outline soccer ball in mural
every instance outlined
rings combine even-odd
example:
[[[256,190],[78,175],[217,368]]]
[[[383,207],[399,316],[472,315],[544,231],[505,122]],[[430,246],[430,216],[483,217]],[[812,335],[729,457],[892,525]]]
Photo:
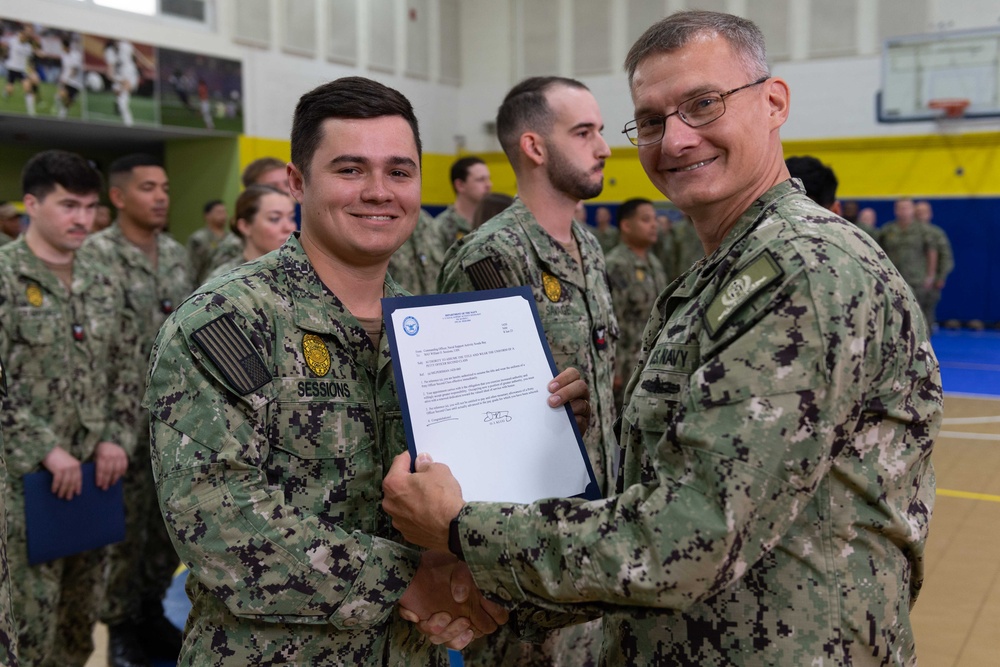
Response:
[[[105,86],[102,76],[97,71],[89,71],[85,77],[85,84],[88,89],[93,92],[100,92],[104,90]]]

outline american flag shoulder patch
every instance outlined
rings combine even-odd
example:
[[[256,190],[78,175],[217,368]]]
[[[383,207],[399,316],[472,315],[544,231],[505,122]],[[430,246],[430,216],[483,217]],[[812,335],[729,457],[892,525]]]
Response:
[[[465,271],[474,287],[477,291],[497,289],[508,287],[497,267],[496,261],[491,257],[487,257],[466,267]]]
[[[266,384],[272,379],[261,356],[251,345],[244,334],[237,326],[231,314],[226,313],[193,332],[191,337],[222,373],[229,384],[243,396],[252,393]]]

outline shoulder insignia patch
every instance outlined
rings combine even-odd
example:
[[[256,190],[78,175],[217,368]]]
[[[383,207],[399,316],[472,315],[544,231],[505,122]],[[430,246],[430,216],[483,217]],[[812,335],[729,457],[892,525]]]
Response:
[[[329,351],[322,339],[318,336],[314,334],[304,334],[302,342],[302,347],[306,363],[310,370],[318,377],[323,377],[329,372],[331,365],[331,359]]]
[[[543,272],[542,276],[543,290],[547,298],[552,302],[557,302],[560,300],[562,293],[561,283],[555,276]]]
[[[43,302],[43,295],[40,287],[36,284],[32,283],[26,287],[26,297],[29,304],[34,307],[40,307]]]
[[[253,348],[243,332],[238,328],[231,314],[226,313],[191,333],[192,338],[222,373],[227,381],[242,395],[250,394],[268,383],[272,378],[258,352]]]
[[[711,338],[715,338],[731,315],[760,290],[783,275],[783,271],[770,252],[765,250],[722,288],[710,304],[704,315],[706,327]]]
[[[495,260],[491,257],[487,257],[469,266],[465,269],[466,273],[469,277],[474,287],[478,291],[496,289],[500,289],[508,287],[497,267]]]

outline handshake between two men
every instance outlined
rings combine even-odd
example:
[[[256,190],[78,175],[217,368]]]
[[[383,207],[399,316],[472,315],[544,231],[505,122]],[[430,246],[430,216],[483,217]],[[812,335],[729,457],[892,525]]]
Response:
[[[467,565],[449,549],[449,531],[451,522],[465,505],[460,486],[446,465],[433,462],[428,454],[418,454],[414,473],[410,472],[411,458],[408,452],[396,457],[383,483],[383,507],[392,518],[394,527],[410,542],[426,548],[417,571],[399,603],[401,618],[414,623],[434,643],[458,650],[468,645],[473,639],[492,633],[509,619],[506,609],[482,596]],[[549,385],[548,403],[551,407],[570,406],[581,434],[586,431],[590,417],[589,388],[575,368],[569,368],[557,375]]]

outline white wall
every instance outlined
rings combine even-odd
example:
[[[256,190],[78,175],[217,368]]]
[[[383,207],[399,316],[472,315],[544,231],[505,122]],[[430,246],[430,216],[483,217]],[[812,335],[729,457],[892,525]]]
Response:
[[[438,64],[432,62],[428,79],[405,77],[405,16],[410,7],[407,0],[391,0],[399,18],[394,72],[371,72],[367,67],[368,40],[367,12],[359,12],[358,61],[355,67],[330,62],[325,55],[326,0],[316,0],[316,56],[288,54],[279,48],[282,0],[271,1],[272,44],[265,48],[246,46],[233,40],[233,28],[241,0],[217,0],[215,28],[202,28],[189,22],[147,18],[83,4],[74,0],[4,0],[0,12],[3,16],[227,58],[243,61],[247,135],[283,139],[288,137],[294,104],[302,93],[323,82],[350,74],[368,75],[400,90],[412,100],[421,123],[426,152],[451,154],[461,146],[470,151],[500,150],[497,140],[487,130],[504,95],[523,70],[515,11],[519,0],[462,0],[460,4],[462,86],[437,83]],[[870,55],[807,60],[803,34],[812,0],[788,0],[792,59],[774,63],[773,72],[787,79],[792,91],[792,115],[782,134],[787,139],[856,137],[935,132],[934,123],[878,124],[875,119],[875,94],[881,85],[879,43],[869,20],[880,3],[900,0],[855,0],[859,19],[858,52]],[[627,145],[619,129],[633,116],[624,74],[619,67],[629,46],[625,16],[630,0],[608,0],[613,10],[608,30],[614,71],[606,75],[582,77],[600,101],[606,125],[605,136],[612,145]],[[928,0],[926,31],[994,27],[1000,24],[1000,3],[996,0]],[[558,39],[560,74],[572,76],[570,21],[561,19]],[[695,0],[662,0],[663,12],[697,4]],[[750,6],[750,0],[725,0],[727,10],[741,12]],[[571,17],[572,0],[557,0],[561,18]],[[1000,121],[977,121],[976,130],[1000,130]],[[428,0],[431,18],[439,8],[438,0]],[[437,52],[431,26],[431,61]],[[369,0],[358,0],[364,8]]]
[[[245,133],[251,136],[284,139],[289,137],[294,107],[300,95],[318,85],[341,76],[354,75],[369,76],[398,89],[412,101],[420,123],[425,152],[454,153],[460,108],[458,87],[433,82],[433,69],[430,81],[404,77],[405,49],[397,48],[395,73],[371,72],[365,67],[368,42],[366,31],[358,31],[360,69],[331,62],[325,58],[325,41],[317,38],[318,50],[315,57],[307,57],[286,53],[279,48],[281,19],[279,2],[271,2],[272,44],[266,48],[243,45],[233,40],[234,13],[239,9],[239,0],[216,0],[217,14],[214,28],[206,28],[192,22],[155,17],[146,17],[84,4],[75,0],[2,0],[0,16],[88,33],[129,39],[175,49],[243,61],[245,112]],[[324,2],[318,2],[317,31],[325,24]],[[401,16],[406,8],[405,0],[394,0]]]
[[[808,59],[808,24],[812,0],[789,0],[789,40],[792,58],[772,63],[772,73],[788,80],[792,95],[792,113],[781,135],[786,139],[807,139],[926,134],[939,131],[934,122],[885,124],[877,122],[875,95],[881,87],[881,46],[875,21],[881,0],[856,0],[858,53],[867,54],[832,58]],[[461,129],[468,137],[468,150],[498,150],[498,142],[482,132],[483,124],[492,120],[506,90],[520,79],[517,23],[514,19],[518,0],[464,0],[463,5],[463,48],[465,75],[461,92]],[[606,124],[605,137],[612,146],[629,145],[619,130],[632,116],[632,105],[622,64],[632,40],[626,38],[626,13],[630,0],[607,0],[613,7],[613,19],[607,28],[615,72],[601,76],[578,77],[596,94]],[[918,31],[965,30],[1000,26],[1000,3],[996,0],[906,0],[912,3],[927,2],[927,21]],[[572,65],[565,56],[571,35],[564,29],[559,31],[560,75],[573,76]],[[1000,131],[1000,119],[964,121],[966,129],[978,131]],[[649,0],[663,3],[664,12],[701,5],[697,0]],[[728,0],[718,3],[730,11],[745,14],[749,0]],[[560,0],[561,26],[569,25],[572,8],[569,0]],[[831,4],[849,0],[822,0]]]

